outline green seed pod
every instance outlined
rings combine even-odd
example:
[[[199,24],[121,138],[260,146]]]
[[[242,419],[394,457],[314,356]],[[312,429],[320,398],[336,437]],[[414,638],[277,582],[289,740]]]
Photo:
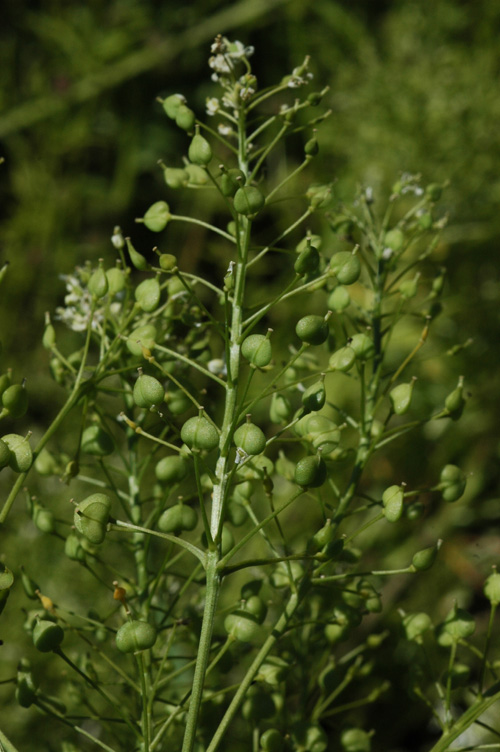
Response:
[[[53,533],[55,530],[55,519],[52,511],[43,507],[39,504],[35,504],[32,515],[35,526],[43,533]]]
[[[272,396],[269,415],[271,422],[284,425],[289,421],[292,414],[292,406],[290,401],[287,396],[280,392],[275,392]]]
[[[156,277],[142,281],[137,287],[135,291],[135,299],[144,312],[153,312],[158,306],[160,301],[161,291],[160,285],[157,277]]]
[[[434,563],[442,541],[439,540],[434,546],[421,550],[414,555],[412,559],[412,565],[415,570],[420,571],[425,571],[431,568]]]
[[[407,519],[413,522],[418,520],[422,518],[425,511],[425,505],[421,502],[417,501],[413,501],[405,507],[405,511]]]
[[[453,502],[457,500],[463,495],[466,485],[466,476],[457,466],[449,464],[442,469],[440,476],[440,486],[443,498],[449,502]]]
[[[256,681],[262,681],[272,686],[277,686],[284,681],[290,669],[290,664],[278,656],[270,657],[262,664],[256,677]]]
[[[335,275],[338,281],[342,285],[350,285],[356,282],[359,278],[361,271],[361,265],[358,256],[348,251],[342,251],[333,255],[330,262],[330,268]]]
[[[463,379],[462,375],[459,379],[457,386],[445,399],[445,407],[448,412],[449,417],[457,421],[461,416],[465,405],[465,400],[463,396]]]
[[[102,493],[96,493],[91,495],[77,505],[74,512],[74,524],[76,529],[90,542],[96,545],[102,543],[105,537],[107,524],[108,524],[111,502],[108,496]]]
[[[211,147],[208,141],[201,135],[197,132],[194,136],[189,146],[188,153],[189,160],[196,165],[208,165],[211,160],[213,155]]]
[[[237,496],[236,498],[229,499],[226,509],[226,515],[227,519],[233,526],[238,527],[242,526],[248,520],[248,513],[246,508],[242,504]]]
[[[325,752],[328,746],[328,739],[326,734],[319,724],[309,723],[305,721],[298,721],[292,725],[291,734],[295,749],[307,750],[307,752]]]
[[[21,565],[21,581],[24,591],[28,598],[34,600],[38,600],[38,596],[37,591],[39,588],[38,584],[27,574]]]
[[[307,141],[304,147],[304,151],[306,156],[315,156],[319,153],[319,148],[318,143],[316,137],[313,137]]]
[[[165,396],[165,401],[172,415],[177,416],[182,414],[188,410],[193,404],[186,393],[181,389],[170,389]]]
[[[146,374],[141,373],[135,383],[133,391],[133,396],[135,404],[139,407],[149,409],[154,406],[160,405],[164,401],[165,391],[161,383],[155,378]]]
[[[2,469],[8,465],[10,461],[11,456],[11,452],[7,444],[0,438],[0,469]]]
[[[42,339],[42,344],[45,349],[50,350],[55,346],[56,341],[56,337],[55,330],[50,320],[50,316],[47,312],[45,315],[45,326],[44,333]]]
[[[329,363],[330,369],[345,372],[349,371],[356,359],[356,354],[353,348],[349,346],[344,346],[335,352],[330,356]]]
[[[306,197],[309,199],[311,208],[316,209],[326,208],[330,202],[332,197],[331,188],[329,185],[311,185],[306,193]]]
[[[54,623],[54,622],[42,619],[37,622],[34,627],[32,636],[34,645],[40,652],[50,652],[58,649],[64,638],[64,631],[59,625]]]
[[[12,418],[19,418],[25,415],[28,407],[28,397],[24,382],[20,385],[16,384],[7,387],[2,394],[2,401],[3,409],[2,413],[7,414]]]
[[[244,612],[251,615],[260,624],[264,622],[267,611],[267,607],[264,601],[256,593],[243,600],[244,602],[242,608]]]
[[[33,454],[29,442],[29,437],[24,437],[17,434],[7,434],[0,439],[5,443],[10,451],[9,465],[15,472],[22,473],[27,472],[31,467],[33,460]]]
[[[210,451],[216,448],[219,442],[219,434],[215,427],[206,417],[201,415],[190,418],[186,421],[182,427],[181,432],[181,440],[192,450],[200,451],[201,450]]]
[[[64,549],[65,554],[70,560],[83,562],[85,559],[85,551],[83,547],[80,539],[75,533],[70,533],[66,539]]]
[[[108,293],[110,297],[113,297],[123,290],[125,288],[126,280],[124,272],[120,269],[116,267],[106,270],[106,275],[108,283]]]
[[[107,277],[102,265],[102,261],[99,262],[99,267],[90,277],[87,287],[92,296],[98,299],[103,298],[108,292],[109,286]]]
[[[259,684],[252,684],[248,690],[242,708],[242,715],[246,720],[255,722],[259,720],[272,717],[276,712],[276,707],[272,698]]]
[[[354,351],[358,359],[362,361],[369,359],[374,355],[375,351],[373,340],[366,333],[357,333],[351,338],[350,346]]]
[[[425,194],[427,198],[434,202],[438,201],[441,197],[442,193],[442,187],[438,184],[429,184],[425,190]]]
[[[400,486],[392,485],[383,492],[382,499],[384,510],[384,515],[389,522],[397,522],[401,517],[403,513],[403,509],[404,495],[403,490]]]
[[[245,359],[249,361],[253,365],[259,368],[265,367],[270,363],[272,356],[272,351],[270,339],[264,335],[254,334],[246,337],[241,346],[241,353]]]
[[[296,583],[304,577],[304,567],[297,561],[285,562],[283,561],[278,563],[271,573],[270,580],[272,586],[279,589],[291,586],[290,572],[292,580]]]
[[[384,237],[384,243],[385,247],[389,248],[396,253],[402,250],[405,241],[405,237],[403,232],[399,228],[394,228],[386,233]]]
[[[144,225],[150,230],[154,232],[161,232],[166,226],[170,220],[171,216],[168,204],[164,201],[158,201],[153,204],[146,212],[143,218]]]
[[[187,475],[189,467],[188,462],[181,455],[173,455],[161,459],[156,465],[155,470],[155,474],[157,478],[161,483],[172,484],[181,482]]]
[[[93,456],[101,457],[110,455],[114,452],[115,446],[112,436],[106,432],[98,425],[90,425],[83,432],[80,446],[82,451]]]
[[[469,666],[462,663],[456,662],[448,672],[448,670],[443,673],[441,680],[442,685],[446,687],[449,681],[452,690],[464,687],[470,684],[471,670]]]
[[[313,274],[317,271],[320,261],[320,256],[317,249],[309,243],[307,247],[300,253],[294,264],[294,271],[299,275]]]
[[[143,347],[150,350],[154,349],[157,332],[155,325],[149,324],[143,326],[139,327],[132,331],[126,342],[127,348],[134,356],[140,357],[143,351]]]
[[[15,694],[16,699],[19,705],[24,708],[28,708],[36,701],[37,689],[30,670],[24,670],[20,669],[17,674],[17,684]]]
[[[486,597],[495,608],[500,602],[500,573],[497,572],[495,567],[491,575],[486,579],[484,587],[484,593]]]
[[[176,115],[178,110],[181,105],[185,104],[185,98],[181,95],[177,94],[173,94],[166,98],[162,103],[163,108],[168,117],[175,120]]]
[[[261,210],[265,204],[265,197],[257,187],[253,186],[243,186],[238,188],[234,196],[234,208],[236,212],[245,216],[250,216],[255,214]]]
[[[185,169],[181,168],[176,168],[164,167],[164,180],[168,187],[175,190],[184,187],[188,184],[189,180],[189,176]]]
[[[7,372],[0,375],[0,398],[6,390],[11,384],[11,381],[10,368]]]
[[[398,385],[392,389],[389,395],[393,412],[398,415],[403,415],[409,411],[415,379],[413,378],[411,382]]]
[[[399,289],[400,295],[405,299],[409,299],[413,298],[417,294],[418,282],[420,275],[421,274],[417,274],[413,279],[408,279],[401,282]]]
[[[262,628],[256,620],[252,618],[250,614],[246,614],[238,611],[227,616],[224,621],[224,627],[228,635],[232,636],[238,641],[247,643],[260,642],[262,635]]]
[[[205,169],[197,164],[186,164],[184,168],[188,176],[188,184],[191,186],[202,186],[207,185],[209,179]]]
[[[175,121],[178,126],[182,129],[186,131],[192,131],[194,127],[195,123],[195,115],[193,111],[182,103],[177,109],[175,117]]]
[[[262,430],[255,424],[247,421],[247,422],[238,428],[234,433],[233,439],[236,446],[244,451],[247,455],[256,455],[262,453],[266,446],[266,438]]]
[[[127,247],[132,265],[138,270],[143,271],[149,269],[149,265],[146,259],[143,255],[136,251],[131,242],[130,238],[126,238]]]
[[[448,647],[471,636],[475,630],[475,622],[472,616],[465,610],[457,607],[456,602],[443,622],[436,628],[436,638],[439,645],[443,647]]]
[[[302,404],[306,410],[312,412],[321,410],[326,401],[326,392],[324,382],[324,378],[307,388],[302,396]]]
[[[221,193],[226,197],[233,197],[238,189],[244,184],[245,176],[241,170],[236,168],[232,168],[222,174],[220,182]]]
[[[333,527],[329,518],[324,525],[315,533],[312,539],[314,546],[316,550],[320,550],[334,541],[336,533],[334,526]]]
[[[152,648],[156,642],[157,636],[157,632],[155,627],[147,622],[138,620],[131,620],[122,625],[117,631],[115,639],[116,646],[119,651],[125,653],[133,653]]]
[[[417,218],[419,227],[424,230],[427,230],[431,228],[433,223],[433,219],[432,214],[428,211],[423,210],[417,214]]]
[[[337,313],[341,313],[350,305],[351,299],[348,290],[342,285],[338,285],[330,294],[327,301],[327,306],[329,310],[336,311]]]
[[[159,265],[162,270],[168,272],[173,272],[177,265],[177,259],[175,255],[163,253],[159,257]]]
[[[314,246],[315,248],[319,250],[322,244],[322,240],[321,236],[309,233],[296,245],[295,249],[296,253],[300,254],[310,245]]]
[[[360,728],[351,728],[343,731],[341,735],[341,744],[345,752],[370,752],[371,748],[371,738],[369,734]]]
[[[299,320],[296,325],[296,333],[299,338],[303,342],[310,345],[319,345],[325,342],[328,336],[329,330],[328,325],[324,318],[318,315],[307,315]]]
[[[197,512],[191,507],[184,504],[177,504],[163,512],[158,521],[158,529],[162,532],[176,534],[186,531],[191,531],[196,527],[198,520]]]
[[[404,615],[402,622],[405,634],[407,640],[421,642],[421,638],[424,633],[432,627],[432,622],[428,614],[424,612],[417,613]]]
[[[327,475],[327,469],[323,459],[319,456],[307,456],[298,461],[295,469],[294,482],[303,488],[316,488],[321,486],[326,481]]]
[[[249,500],[252,498],[254,491],[254,487],[251,481],[246,481],[238,483],[235,488],[235,495],[241,499]]]
[[[272,728],[265,731],[260,738],[260,748],[265,752],[282,752],[284,747],[284,739],[282,734],[276,729]]]

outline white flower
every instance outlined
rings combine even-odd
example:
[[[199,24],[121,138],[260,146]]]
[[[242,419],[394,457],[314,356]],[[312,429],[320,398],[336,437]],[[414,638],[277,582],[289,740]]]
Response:
[[[221,54],[217,54],[209,58],[209,66],[217,73],[225,74],[230,73],[231,69],[228,63],[225,55]]]
[[[233,130],[229,125],[220,123],[218,126],[218,131],[221,135],[226,136],[230,136],[234,134]]]
[[[220,102],[218,98],[213,97],[211,98],[207,98],[206,103],[206,109],[207,115],[212,116],[216,114],[220,108]]]

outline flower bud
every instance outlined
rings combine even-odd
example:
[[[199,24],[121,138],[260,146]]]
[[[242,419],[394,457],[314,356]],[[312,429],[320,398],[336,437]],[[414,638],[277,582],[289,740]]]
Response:
[[[111,502],[108,496],[102,493],[96,493],[91,495],[77,505],[74,512],[74,524],[76,529],[90,542],[97,545],[104,541],[111,506]]]
[[[341,285],[348,285],[352,284],[358,280],[361,272],[361,265],[358,255],[347,251],[342,251],[333,255],[330,262],[330,267],[332,271]]]
[[[266,438],[263,432],[258,426],[253,423],[249,422],[247,416],[247,422],[238,428],[234,433],[233,439],[236,446],[241,449],[247,454],[252,455],[256,455],[262,453],[266,446]]]
[[[305,343],[311,345],[319,345],[325,342],[328,336],[329,330],[327,322],[322,316],[316,315],[307,315],[299,320],[296,325],[296,335]]]
[[[196,527],[198,520],[198,516],[196,510],[189,506],[180,503],[171,507],[162,513],[158,521],[158,529],[162,532],[175,534],[179,534],[183,531],[191,531]]]
[[[207,418],[202,415],[198,415],[187,420],[182,427],[181,432],[181,439],[190,449],[198,451],[203,450],[210,451],[216,448],[219,442],[219,435],[217,429]]]
[[[475,629],[475,623],[473,617],[465,610],[457,607],[456,602],[443,622],[436,628],[436,635],[438,644],[443,647],[450,647],[453,643],[457,643],[461,640],[466,639],[474,633]]]
[[[304,147],[304,151],[306,156],[310,156],[310,157],[318,155],[319,149],[318,142],[315,136],[307,141]]]
[[[245,216],[252,216],[261,210],[265,204],[265,198],[261,191],[256,186],[243,186],[238,188],[234,196],[233,202],[234,208],[236,212]]]
[[[135,383],[133,391],[133,396],[135,404],[139,407],[149,409],[162,403],[165,395],[165,391],[161,383],[155,378],[146,374],[141,373]]]
[[[147,622],[136,620],[131,620],[122,625],[117,631],[115,639],[116,646],[119,651],[125,653],[133,653],[152,648],[156,642],[157,636],[157,632],[155,627]]]
[[[188,156],[190,161],[196,165],[208,165],[213,156],[211,147],[208,141],[198,132],[194,136],[188,150]]]
[[[314,456],[307,456],[298,461],[295,469],[294,478],[294,482],[303,488],[316,488],[321,486],[326,481],[327,475],[327,468],[322,458],[318,455]]]
[[[284,745],[284,737],[276,728],[269,728],[260,736],[260,748],[265,752],[282,752]]]
[[[241,346],[241,352],[244,358],[256,367],[261,368],[266,366],[270,363],[272,356],[271,342],[268,336],[257,334],[247,336]]]
[[[148,312],[154,311],[159,305],[161,294],[161,290],[157,275],[153,278],[143,280],[137,287],[135,291],[135,299],[143,311]]]
[[[144,225],[150,230],[154,232],[159,232],[163,230],[170,220],[171,216],[168,204],[163,201],[156,202],[148,209],[143,218]]]

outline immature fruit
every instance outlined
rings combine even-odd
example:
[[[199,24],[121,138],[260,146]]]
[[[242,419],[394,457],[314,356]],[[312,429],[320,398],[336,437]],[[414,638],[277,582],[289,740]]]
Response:
[[[165,401],[172,415],[177,416],[182,414],[192,407],[192,403],[187,394],[181,389],[169,389],[165,396]]]
[[[143,347],[150,350],[154,348],[157,333],[155,325],[147,324],[132,331],[126,342],[128,350],[134,355],[138,357],[142,355],[142,349]]]
[[[2,394],[2,404],[4,409],[3,412],[13,418],[20,418],[26,413],[28,406],[28,396],[24,384],[15,384],[7,387]]]
[[[423,612],[411,614],[405,615],[403,619],[403,626],[405,633],[406,639],[419,642],[421,637],[428,629],[432,627],[432,622],[427,613]]]
[[[203,167],[196,164],[186,164],[184,168],[188,176],[188,184],[192,186],[203,186],[207,184],[209,180],[206,170]]]
[[[330,267],[341,285],[350,285],[357,281],[360,275],[361,269],[360,261],[358,256],[348,251],[342,251],[333,255],[330,262]]]
[[[167,97],[162,103],[165,112],[170,119],[175,119],[178,110],[181,105],[185,103],[185,99],[182,95],[174,94]]]
[[[342,313],[350,304],[351,300],[348,290],[342,285],[338,285],[330,294],[327,301],[327,306],[329,309],[338,313]]]
[[[399,292],[404,299],[410,299],[416,296],[418,285],[418,280],[421,274],[417,274],[413,279],[407,279],[402,281],[399,288]]]
[[[115,447],[113,437],[97,425],[90,425],[83,431],[81,442],[81,450],[88,454],[99,457],[107,456],[113,453]]]
[[[258,334],[254,334],[246,337],[241,346],[241,352],[244,358],[247,360],[253,365],[260,368],[267,366],[271,362],[272,354],[271,343],[268,337]]]
[[[82,545],[81,539],[74,533],[70,533],[66,539],[64,548],[64,552],[67,557],[71,560],[78,561],[85,561],[85,551]]]
[[[27,472],[30,468],[33,461],[33,455],[28,438],[17,434],[9,434],[2,437],[1,440],[8,448],[10,452],[9,465],[15,472],[22,473]]]
[[[170,220],[171,216],[168,204],[164,200],[156,202],[148,209],[143,218],[143,222],[148,229],[154,232],[159,232],[163,230]]]
[[[393,412],[398,415],[402,415],[408,412],[410,407],[413,389],[414,387],[415,379],[412,379],[412,381],[408,383],[399,384],[392,389],[389,395]]]
[[[105,537],[109,516],[111,506],[111,502],[108,496],[102,493],[96,493],[91,495],[77,505],[74,514],[74,524],[76,529],[90,542],[94,544],[98,544],[102,543]]]
[[[371,738],[369,734],[360,728],[351,728],[343,731],[341,735],[341,744],[345,752],[370,752],[371,748]]]
[[[141,271],[145,271],[150,267],[145,257],[136,250],[131,242],[130,238],[125,238],[127,247],[132,265],[137,269]]]
[[[258,426],[251,422],[247,422],[241,426],[235,431],[233,436],[236,447],[241,448],[246,454],[253,455],[257,455],[264,451],[266,444],[266,438],[263,432]]]
[[[238,527],[244,524],[248,518],[248,512],[239,499],[239,497],[229,499],[226,509],[226,515],[227,519],[233,526]]]
[[[434,202],[439,200],[441,196],[442,192],[442,187],[438,184],[429,184],[425,190],[425,194],[430,200]]]
[[[135,299],[144,312],[152,312],[157,308],[160,301],[161,294],[161,290],[158,277],[144,280],[137,287],[135,291]]]
[[[435,560],[442,542],[438,541],[436,545],[429,547],[418,552],[412,557],[412,566],[418,571],[425,571],[431,568]]]
[[[320,257],[318,251],[315,247],[308,243],[307,247],[300,253],[294,264],[294,271],[298,274],[303,275],[315,273],[319,267]]]
[[[295,749],[310,752],[325,752],[328,746],[328,739],[326,734],[319,724],[309,723],[305,721],[297,721],[292,727],[292,737]]]
[[[382,499],[384,510],[384,514],[387,520],[391,522],[395,522],[399,520],[403,513],[404,494],[402,488],[396,485],[392,485],[383,492]]]
[[[95,298],[99,299],[105,296],[108,292],[109,287],[108,280],[106,273],[102,267],[102,261],[99,267],[91,276],[87,286],[89,291]]]
[[[210,451],[217,447],[219,442],[219,435],[214,425],[205,417],[200,415],[191,418],[186,421],[182,427],[181,432],[181,439],[191,450],[201,450]]]
[[[40,619],[34,626],[32,635],[34,646],[41,652],[50,652],[59,648],[64,638],[64,631],[60,626],[51,621]]]
[[[181,455],[175,455],[163,458],[156,464],[155,471],[156,477],[161,483],[172,484],[180,482],[187,476],[189,466],[186,460]]]
[[[356,354],[353,348],[349,346],[344,346],[331,355],[329,361],[329,367],[333,370],[337,370],[343,372],[349,371],[356,359]]]
[[[465,404],[465,400],[463,396],[463,377],[460,376],[457,387],[445,398],[445,407],[450,418],[457,420],[461,417]]]
[[[188,184],[189,180],[189,176],[186,170],[182,168],[178,168],[164,167],[164,179],[167,186],[175,190],[179,188],[184,187]]]
[[[38,504],[36,504],[33,510],[33,520],[39,531],[46,533],[52,533],[55,529],[55,521],[54,516],[51,510],[45,508]]]
[[[250,216],[255,214],[262,209],[265,204],[265,197],[257,187],[253,186],[243,186],[238,188],[234,196],[234,208],[236,212],[245,216]]]
[[[294,482],[298,485],[304,488],[313,488],[320,487],[326,481],[327,475],[327,468],[322,458],[318,456],[307,456],[298,461],[295,469],[294,478]]]
[[[312,412],[321,410],[326,401],[326,392],[324,384],[324,378],[312,385],[307,389],[305,391],[302,396],[302,404],[306,410]]]
[[[120,268],[114,267],[106,271],[106,275],[108,283],[108,294],[113,297],[124,289],[126,282],[124,273]]]
[[[190,161],[196,165],[208,165],[213,156],[211,147],[208,141],[203,136],[196,132],[192,140],[188,150],[188,156]]]
[[[196,527],[198,520],[198,516],[196,512],[193,508],[183,504],[177,504],[163,512],[158,521],[158,527],[161,532],[176,534],[186,531],[191,531]]]
[[[290,401],[287,396],[279,392],[275,392],[272,396],[269,415],[271,422],[275,423],[286,424],[290,419],[292,412],[292,406]]]
[[[0,439],[0,469],[6,467],[9,463],[11,455],[11,452],[8,446],[3,439]]]
[[[284,745],[284,739],[282,734],[275,728],[272,728],[265,731],[260,738],[260,746],[263,752],[282,752]]]
[[[449,464],[442,469],[440,476],[440,483],[442,495],[445,500],[449,502],[453,502],[457,500],[463,495],[466,485],[466,476],[457,466]]]
[[[457,607],[456,602],[443,622],[436,628],[437,641],[440,646],[445,647],[450,647],[453,643],[457,643],[461,640],[466,639],[474,633],[475,629],[475,622],[472,616],[465,610]]]
[[[250,614],[239,610],[225,617],[224,623],[224,627],[228,635],[229,635],[241,642],[255,642],[260,641],[262,634],[262,629],[257,620]]]
[[[181,104],[177,109],[175,116],[175,122],[180,128],[184,130],[189,131],[193,130],[195,123],[195,115],[193,111],[185,105]]]
[[[29,664],[26,660],[27,667],[21,666],[17,674],[17,683],[15,695],[17,701],[21,707],[26,708],[30,707],[36,699],[37,688],[35,684],[30,670],[29,669]]]
[[[272,717],[276,712],[276,708],[272,698],[259,684],[252,684],[248,690],[245,701],[242,707],[242,714],[245,719],[251,721],[256,721],[259,719]]]
[[[177,259],[175,255],[163,253],[159,257],[159,265],[162,270],[168,272],[172,272],[176,268],[177,264]]]
[[[486,579],[484,587],[484,593],[486,597],[495,608],[500,602],[500,574],[494,569],[493,573]]]
[[[233,197],[238,189],[243,185],[245,178],[244,173],[240,170],[236,168],[231,168],[221,176],[220,186],[222,194],[226,197]]]
[[[398,228],[394,228],[386,233],[384,237],[384,241],[385,247],[389,248],[396,253],[402,250],[405,241],[405,237],[402,231]]]
[[[296,325],[296,335],[305,343],[311,345],[319,345],[326,341],[329,331],[328,325],[324,318],[318,315],[307,315],[299,320]]]
[[[373,341],[366,333],[357,333],[351,338],[350,346],[354,351],[358,359],[362,361],[368,359],[374,355],[375,349]]]
[[[133,653],[152,648],[156,641],[157,637],[157,632],[154,626],[146,622],[138,620],[131,620],[122,625],[118,630],[115,638],[116,646],[120,652],[127,653]]]
[[[161,383],[155,378],[146,374],[141,374],[135,382],[133,393],[134,403],[139,407],[149,409],[162,403],[165,395],[165,391]]]

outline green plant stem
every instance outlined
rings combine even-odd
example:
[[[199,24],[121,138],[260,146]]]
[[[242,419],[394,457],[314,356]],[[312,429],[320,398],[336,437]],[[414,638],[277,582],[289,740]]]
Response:
[[[2,752],[19,752],[18,750],[3,733],[0,729],[0,744],[2,748]]]
[[[452,742],[462,734],[485,713],[487,709],[500,700],[500,687],[497,682],[482,698],[479,697],[462,715],[458,720],[456,720],[452,727],[444,732],[439,740],[428,752],[444,752],[448,749]]]
[[[492,603],[490,613],[487,632],[485,648],[482,656],[480,673],[479,686],[479,695],[482,695],[483,691],[484,683],[487,661],[487,656],[491,639],[495,615],[498,604],[496,603]]]

